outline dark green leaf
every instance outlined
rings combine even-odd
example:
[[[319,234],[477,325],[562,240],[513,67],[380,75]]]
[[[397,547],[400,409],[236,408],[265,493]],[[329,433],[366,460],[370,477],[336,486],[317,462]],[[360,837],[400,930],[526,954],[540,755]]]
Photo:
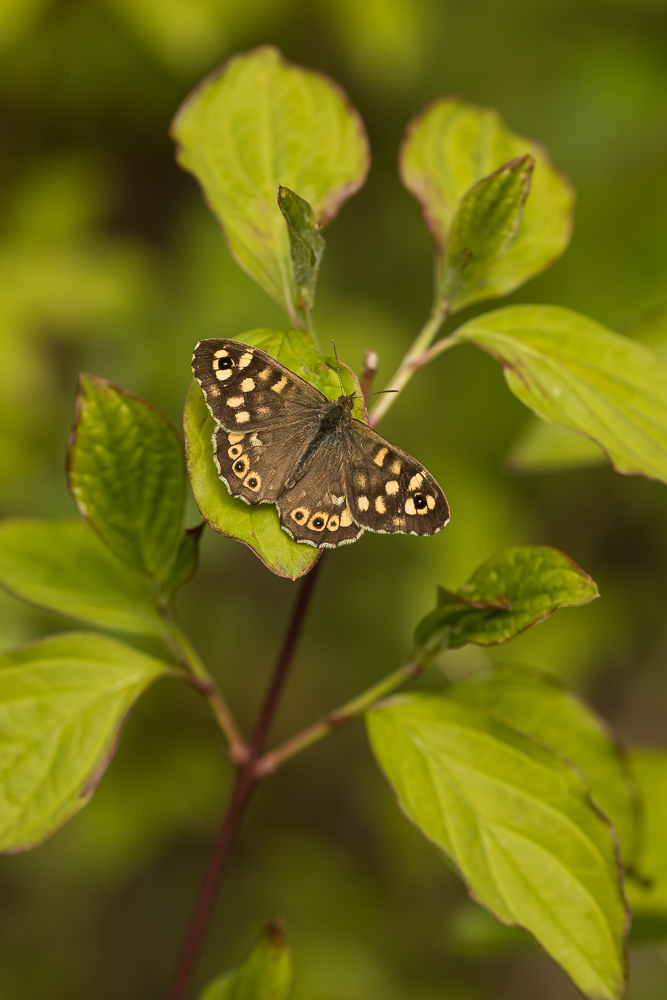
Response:
[[[480,674],[448,690],[450,697],[480,707],[495,717],[546,745],[575,765],[586,779],[594,800],[618,831],[624,862],[632,863],[636,849],[636,792],[631,782],[630,770],[625,759],[602,721],[555,677],[527,667],[503,665],[491,671]]]
[[[112,639],[88,633],[63,633],[0,656],[0,850],[13,852],[29,849],[46,838],[87,803],[112,757],[124,719],[141,693],[168,669],[168,665]]]
[[[277,920],[267,927],[242,965],[235,970],[213,981],[204,991],[199,1000],[288,1000],[292,993],[294,978],[292,959],[285,937],[283,921]]]
[[[284,307],[293,322],[297,321],[289,235],[276,201],[279,184],[296,191],[309,203],[320,227],[330,220],[343,202],[363,184],[369,164],[368,145],[362,121],[340,89],[326,77],[286,62],[276,48],[264,46],[233,58],[189,95],[174,120],[172,131],[177,142],[179,163],[198,178],[207,200],[220,221],[231,250],[240,266],[246,270],[275,301]]]
[[[0,583],[16,596],[37,605],[75,617],[102,627],[143,634],[162,634],[162,626],[148,579],[116,558],[104,545],[86,523],[78,520],[43,521],[18,519],[4,521],[0,526]]]
[[[400,166],[402,182],[418,201],[433,238],[439,263],[447,255],[452,227],[461,203],[469,196],[471,208],[477,198],[470,190],[509,161],[530,156],[535,164],[530,193],[516,237],[506,244],[503,252],[488,262],[483,283],[470,282],[455,307],[489,298],[507,294],[552,264],[564,251],[570,239],[574,198],[568,180],[553,167],[545,150],[535,142],[510,131],[494,109],[474,106],[451,96],[433,102],[408,125],[401,153]],[[505,206],[509,218],[516,222],[517,198],[521,198],[521,183]],[[503,224],[509,239],[512,225]]]
[[[468,581],[455,593],[439,587],[437,608],[421,621],[415,633],[416,644],[433,652],[441,648],[457,648],[469,643],[487,646],[506,642],[529,627],[543,620],[562,607],[578,606],[588,603],[599,596],[596,583],[565,554],[550,546],[512,546],[504,549],[477,570]]]
[[[183,532],[172,563],[163,579],[163,589],[168,594],[172,594],[192,577],[197,570],[199,558],[199,545],[202,532],[205,526],[204,521],[198,525]]]
[[[406,816],[454,861],[473,896],[501,921],[528,929],[587,997],[597,1000],[618,1000],[625,993],[625,957],[626,911],[611,828],[590,802],[585,784],[576,770],[555,753],[483,711],[440,694],[420,693],[392,699],[366,716],[371,744]]]
[[[534,164],[533,156],[527,154],[521,157],[516,157],[474,185],[462,198],[453,221],[446,254],[442,257],[438,309],[447,307],[453,312],[484,296],[487,275],[494,264],[506,254],[517,234],[523,215],[525,202],[529,193]]]
[[[89,521],[112,551],[132,566],[151,576],[160,576],[169,567],[180,538],[185,496],[185,470],[182,446],[175,432],[162,415],[145,402],[93,374],[80,376],[75,423],[70,443],[68,461],[69,485],[80,511]]]
[[[319,227],[309,203],[288,188],[279,186],[278,203],[288,227],[291,256],[295,288],[295,303],[298,310],[313,310],[316,287],[320,264],[325,247],[325,242],[319,231]]]
[[[502,362],[508,385],[517,398],[544,420],[588,436],[606,452],[617,471],[628,474],[640,474],[667,483],[667,369],[649,348],[608,330],[592,320],[569,310],[553,306],[512,306],[479,316],[460,327],[454,336],[456,341],[475,343]]]

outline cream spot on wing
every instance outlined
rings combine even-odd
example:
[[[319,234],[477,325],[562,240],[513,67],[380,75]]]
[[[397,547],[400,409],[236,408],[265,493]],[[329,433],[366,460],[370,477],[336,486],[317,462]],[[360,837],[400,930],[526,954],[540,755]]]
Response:
[[[433,510],[435,506],[435,500],[432,495],[427,495],[426,500],[427,498],[427,505],[429,510]]]
[[[234,408],[241,406],[244,402],[244,396],[238,396],[236,397],[229,397],[226,402],[227,402],[227,406]]]
[[[349,527],[352,523],[352,518],[350,512],[347,507],[342,513],[340,517],[340,527]]]
[[[287,384],[287,377],[283,376],[277,383],[271,386],[271,390],[277,393],[281,393]]]
[[[215,351],[214,357],[217,359],[221,358],[229,356],[228,355],[228,351],[223,349],[216,352]]]
[[[241,411],[235,414],[235,419],[237,423],[241,423],[248,422],[250,418],[249,411]]]
[[[237,458],[238,456],[242,454],[243,450],[242,445],[236,444],[228,449],[228,456],[233,459]]]
[[[357,505],[360,510],[364,511],[368,510],[369,506],[369,499],[364,495],[362,495],[357,498]]]
[[[390,470],[393,475],[399,475],[401,468],[402,463],[398,460],[392,463]]]
[[[271,412],[269,407],[261,406],[258,409],[258,414],[262,416],[264,416],[270,413]]]
[[[382,514],[386,513],[386,507],[383,496],[378,496],[375,500],[374,504],[376,512]]]
[[[404,528],[406,523],[404,518],[396,516],[391,520],[395,528],[400,530]]]
[[[336,496],[332,493],[330,497],[332,504],[337,505],[335,506],[340,506],[344,503],[345,499],[344,495],[340,496]]]
[[[246,368],[251,362],[253,358],[252,352],[245,352],[239,360],[239,368],[242,369]]]
[[[219,387],[213,385],[208,387],[207,392],[208,395],[214,398],[218,397],[220,393]]]
[[[332,515],[329,519],[327,525],[327,530],[334,531],[338,530],[339,524],[339,519],[337,515]]]
[[[416,510],[413,498],[409,498],[405,503],[404,508],[408,515],[416,515]]]
[[[244,481],[244,485],[249,489],[254,492],[259,492],[261,485],[261,477],[255,472],[250,472],[246,477]]]
[[[247,378],[242,381],[241,386],[241,391],[245,393],[252,391],[255,387],[255,381],[251,378]]]
[[[308,522],[308,527],[316,531],[323,531],[327,523],[327,515],[325,512],[317,511],[311,517]]]
[[[253,433],[250,439],[250,444],[254,447],[258,447],[262,446],[262,443],[257,434],[258,433]]]
[[[245,438],[245,434],[241,433],[230,433],[228,437],[229,442],[232,446]]]
[[[385,492],[389,495],[394,495],[398,492],[399,486],[397,481],[392,480],[385,483]]]
[[[265,381],[270,377],[271,373],[271,368],[265,368],[257,375],[260,380]]]
[[[388,450],[386,447],[382,447],[375,456],[373,460],[378,467],[382,467],[385,458]]]
[[[291,511],[290,515],[294,521],[298,523],[302,523],[307,520],[310,512],[308,508],[304,507],[298,507]]]
[[[215,371],[217,371],[218,370],[219,362],[217,359],[213,361],[212,366]]]
[[[216,375],[217,379],[222,380],[226,380],[231,377],[232,373],[232,369],[225,369],[223,370],[217,370]]]
[[[362,472],[355,475],[355,485],[357,489],[361,490],[367,488],[367,476]]]
[[[409,490],[413,491],[419,488],[421,484],[424,477],[423,477],[422,473],[417,473],[410,479],[409,486]]]
[[[235,474],[239,479],[243,479],[247,472],[249,467],[249,458],[245,455],[241,455],[233,464],[232,468]]]

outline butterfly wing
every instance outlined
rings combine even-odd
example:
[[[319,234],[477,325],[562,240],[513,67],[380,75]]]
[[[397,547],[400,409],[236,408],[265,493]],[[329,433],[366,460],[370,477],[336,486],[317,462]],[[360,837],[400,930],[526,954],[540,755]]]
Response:
[[[412,457],[382,437],[375,431],[360,421],[352,419],[347,427],[344,437],[346,489],[351,515],[356,523],[372,531],[384,533],[408,533],[420,535],[431,535],[442,529],[449,522],[449,506],[441,489],[433,477]]]
[[[236,341],[224,339],[210,339],[199,342],[194,351],[192,365],[193,371],[203,390],[208,407],[216,422],[229,432],[244,432],[298,422],[314,408],[326,403],[326,397],[317,389],[259,349]]]

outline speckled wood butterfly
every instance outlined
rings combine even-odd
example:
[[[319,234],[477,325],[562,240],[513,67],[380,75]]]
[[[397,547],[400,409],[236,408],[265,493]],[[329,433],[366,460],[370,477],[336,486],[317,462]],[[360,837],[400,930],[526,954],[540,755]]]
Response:
[[[377,532],[431,535],[442,529],[449,521],[449,508],[443,492],[433,478],[417,461],[351,415],[355,393],[332,400],[260,349],[224,338],[201,341],[195,348],[192,367],[217,426],[213,435],[214,455],[219,474],[231,494],[250,504],[273,502],[278,509],[282,528],[297,541],[317,547],[333,547],[355,541],[366,529]]]

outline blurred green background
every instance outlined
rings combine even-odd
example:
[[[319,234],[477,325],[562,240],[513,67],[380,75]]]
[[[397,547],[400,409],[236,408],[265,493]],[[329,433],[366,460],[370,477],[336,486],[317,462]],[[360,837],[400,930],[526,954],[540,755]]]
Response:
[[[345,86],[366,121],[375,158],[369,181],[330,227],[316,314],[323,345],[335,336],[341,359],[359,369],[364,347],[379,350],[382,378],[388,378],[431,306],[431,246],[417,208],[396,177],[396,153],[405,123],[430,99],[446,92],[498,108],[512,129],[540,138],[579,192],[574,238],[565,258],[510,299],[565,304],[616,328],[667,298],[667,2],[649,0],[266,0],[0,0],[0,493],[5,515],[73,516],[62,470],[78,371],[91,370],[152,401],[178,425],[195,341],[286,322],[276,306],[234,265],[192,178],[177,169],[166,129],[178,105],[195,83],[233,51],[272,41],[292,60],[328,72]],[[603,600],[556,616],[504,648],[447,653],[424,683],[462,675],[490,661],[515,660],[552,670],[582,690],[629,744],[665,745],[667,493],[654,483],[617,476],[606,467],[540,476],[511,477],[504,459],[530,416],[506,390],[498,364],[470,346],[447,354],[414,379],[383,425],[383,433],[424,462],[444,487],[452,507],[452,525],[432,539],[373,536],[329,555],[274,738],[283,737],[397,666],[409,649],[412,627],[432,604],[435,585],[456,586],[502,545],[530,542],[560,546],[598,580]],[[400,816],[358,729],[340,734],[292,763],[256,794],[226,881],[202,965],[200,983],[240,960],[265,922],[284,913],[296,958],[300,1000],[573,1000],[576,991],[539,952],[496,950],[465,892],[432,847]],[[91,804],[41,849],[0,863],[0,996],[9,1000],[163,1000],[222,809],[230,774],[215,727],[198,695],[164,681],[143,700],[128,723],[117,755]],[[246,547],[205,533],[201,572],[180,597],[182,617],[247,727],[253,716],[297,588],[269,574]],[[72,624],[0,595],[0,642],[5,648]],[[633,948],[630,1000],[658,1000],[667,992],[667,945]]]

